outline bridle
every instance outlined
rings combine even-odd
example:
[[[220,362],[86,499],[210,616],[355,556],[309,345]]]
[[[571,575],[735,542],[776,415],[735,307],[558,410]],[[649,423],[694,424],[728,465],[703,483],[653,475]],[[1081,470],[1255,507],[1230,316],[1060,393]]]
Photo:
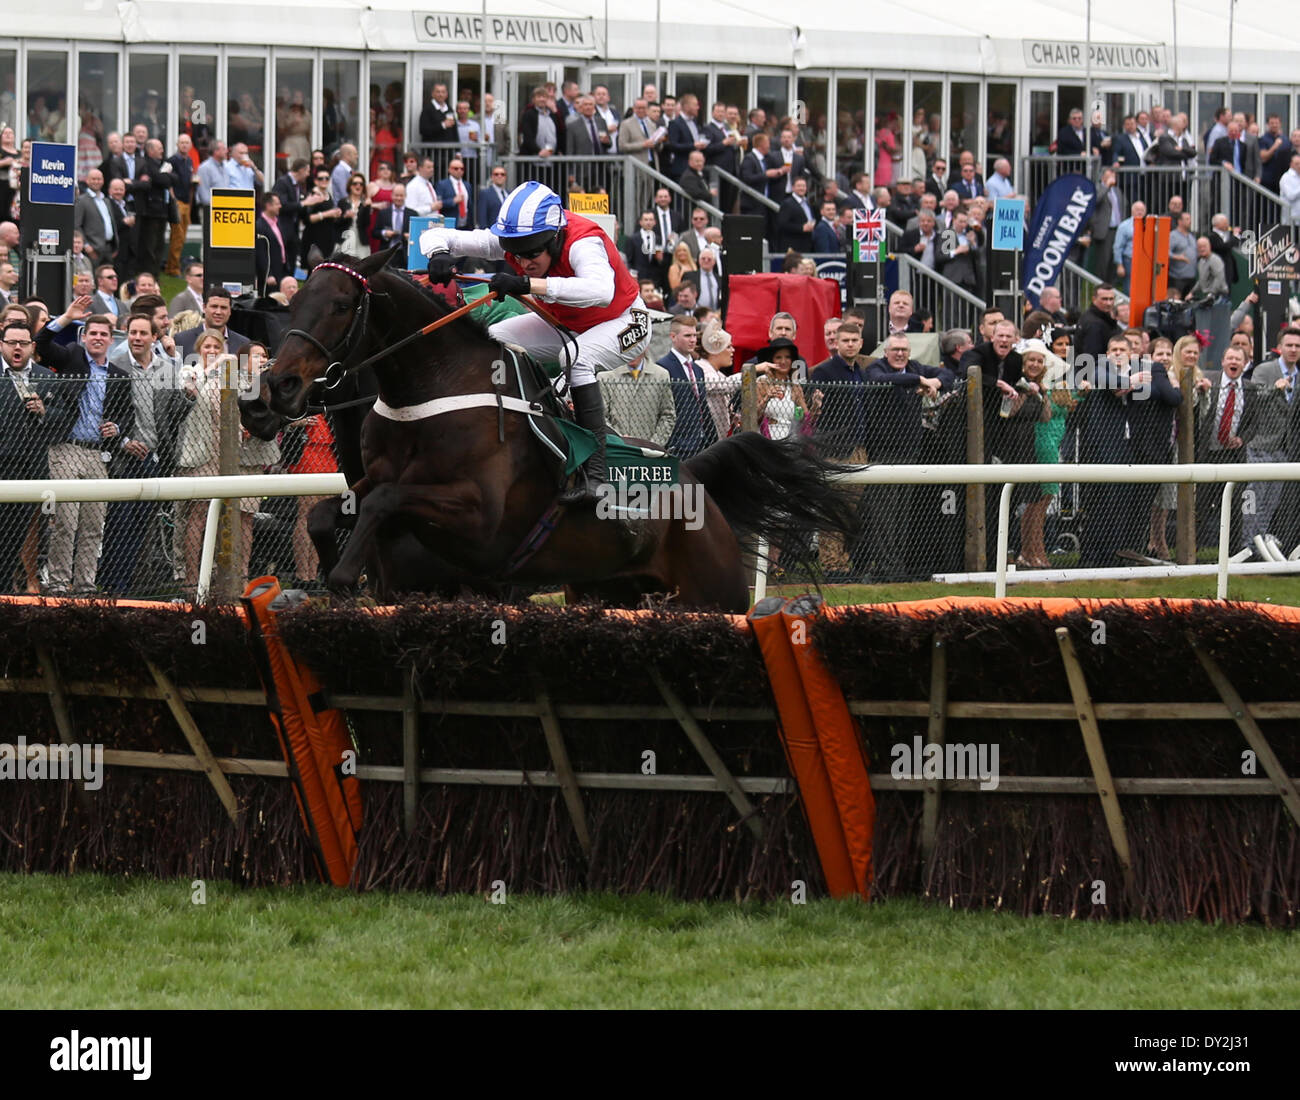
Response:
[[[368,317],[372,292],[369,280],[358,272],[342,264],[328,261],[316,265],[312,274],[324,269],[341,271],[360,284],[362,295],[353,313],[352,319],[341,343],[334,349],[327,348],[312,334],[302,329],[294,328],[285,333],[280,342],[280,349],[288,338],[298,336],[307,342],[322,354],[327,365],[323,375],[312,380],[312,384],[321,383],[327,389],[334,389],[352,372],[389,353],[386,351],[350,369],[343,366],[354,350],[353,344],[359,332],[364,332]]]

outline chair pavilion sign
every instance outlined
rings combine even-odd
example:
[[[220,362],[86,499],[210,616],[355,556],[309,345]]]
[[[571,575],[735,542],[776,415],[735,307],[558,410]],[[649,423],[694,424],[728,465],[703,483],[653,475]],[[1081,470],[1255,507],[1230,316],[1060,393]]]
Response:
[[[1029,70],[1054,72],[1069,71],[1083,71],[1088,67],[1084,57],[1090,57],[1092,72],[1102,74],[1141,75],[1155,77],[1168,75],[1167,49],[1163,43],[1149,44],[1093,43],[1089,46],[1077,41],[1041,40],[1022,40],[1025,64]]]
[[[417,12],[413,12],[416,38],[422,43],[453,49],[476,49],[483,45],[485,29],[487,49],[553,53],[582,57],[597,57],[601,52],[594,18],[550,18],[527,16],[491,15],[486,17],[486,29],[483,16],[460,13]]]

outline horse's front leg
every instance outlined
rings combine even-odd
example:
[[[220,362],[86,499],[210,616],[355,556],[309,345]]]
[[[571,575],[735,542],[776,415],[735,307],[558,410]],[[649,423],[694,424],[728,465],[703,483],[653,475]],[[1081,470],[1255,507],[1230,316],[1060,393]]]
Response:
[[[321,574],[327,578],[339,562],[336,533],[340,529],[352,529],[356,524],[360,503],[370,492],[371,486],[368,478],[363,478],[342,494],[329,497],[313,506],[308,512],[307,531],[318,556]]]
[[[329,587],[335,591],[345,591],[356,587],[374,540],[382,524],[399,516],[437,526],[458,537],[482,543],[500,520],[500,502],[485,510],[483,491],[477,482],[463,481],[430,485],[384,483],[374,487],[360,503],[356,525],[341,559],[328,576]]]

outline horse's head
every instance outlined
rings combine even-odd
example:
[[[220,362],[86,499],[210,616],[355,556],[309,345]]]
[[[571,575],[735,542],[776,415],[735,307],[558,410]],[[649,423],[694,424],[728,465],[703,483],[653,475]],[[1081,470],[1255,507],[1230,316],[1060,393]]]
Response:
[[[367,324],[372,294],[370,282],[399,250],[401,245],[355,262],[328,261],[317,266],[290,304],[289,329],[282,338],[272,367],[264,376],[263,399],[273,412],[292,419],[304,414],[312,384],[324,380],[329,371],[337,378],[348,361],[356,359],[368,344]]]

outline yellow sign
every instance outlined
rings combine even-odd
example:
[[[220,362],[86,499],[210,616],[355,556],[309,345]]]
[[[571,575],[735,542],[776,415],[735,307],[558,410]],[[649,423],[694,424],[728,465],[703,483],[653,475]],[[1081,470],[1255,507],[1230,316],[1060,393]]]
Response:
[[[584,215],[591,214],[609,214],[609,194],[580,193],[569,192],[568,199],[570,212]]]
[[[255,244],[255,197],[252,191],[235,194],[222,194],[215,192],[211,196],[209,241],[212,248],[253,249]]]

